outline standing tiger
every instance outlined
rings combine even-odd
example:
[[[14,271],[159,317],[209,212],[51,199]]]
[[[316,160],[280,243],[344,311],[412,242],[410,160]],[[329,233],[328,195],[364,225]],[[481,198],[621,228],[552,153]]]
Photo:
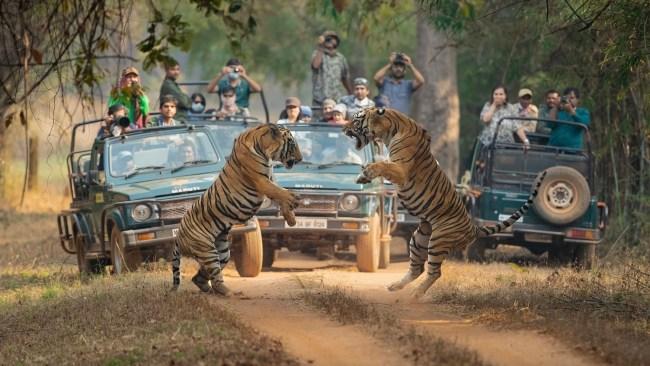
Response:
[[[399,290],[419,277],[424,271],[426,262],[427,276],[414,291],[415,296],[422,296],[441,275],[441,266],[443,261],[453,248],[463,249],[478,238],[497,233],[510,226],[527,212],[545,175],[545,171],[539,175],[527,202],[506,220],[492,227],[478,227],[472,222],[459,194],[438,164],[430,150],[430,135],[413,120],[396,110],[379,108],[368,108],[355,114],[353,120],[344,126],[343,130],[347,135],[356,139],[356,148],[360,149],[374,140],[379,140],[388,147],[390,160],[368,164],[363,170],[357,181],[359,183],[366,183],[380,176],[397,185],[399,198],[406,209],[421,220],[409,243],[410,268],[404,277],[387,288],[392,291]]]
[[[181,254],[191,256],[196,259],[200,266],[198,273],[192,278],[192,282],[203,292],[211,291],[227,297],[231,291],[224,285],[222,269],[230,260],[230,244],[227,237],[232,225],[244,223],[256,214],[266,196],[279,204],[282,213],[289,225],[295,226],[295,218],[293,211],[298,205],[298,196],[270,181],[271,161],[280,161],[288,170],[303,158],[296,142],[288,129],[272,124],[266,124],[244,131],[235,141],[231,155],[215,181],[184,215],[173,251],[172,267],[173,273],[173,290],[180,286],[180,264]]]

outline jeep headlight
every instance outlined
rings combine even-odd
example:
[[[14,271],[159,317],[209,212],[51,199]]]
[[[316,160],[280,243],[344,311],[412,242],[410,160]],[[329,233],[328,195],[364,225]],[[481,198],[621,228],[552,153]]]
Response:
[[[135,206],[134,206],[131,212],[131,217],[137,222],[142,222],[147,220],[152,216],[152,212],[153,212],[150,206],[145,204],[139,204]]]
[[[351,211],[356,210],[359,206],[359,199],[356,195],[350,194],[346,195],[344,195],[340,201],[340,208],[345,211]]]

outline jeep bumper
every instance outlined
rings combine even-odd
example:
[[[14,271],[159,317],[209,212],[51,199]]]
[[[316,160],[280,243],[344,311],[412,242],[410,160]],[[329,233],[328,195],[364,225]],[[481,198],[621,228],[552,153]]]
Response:
[[[172,243],[177,235],[179,230],[180,224],[172,224],[156,227],[151,227],[142,229],[126,230],[122,232],[123,239],[126,246],[150,246],[169,243]],[[255,224],[254,220],[250,220],[244,225],[235,225],[230,229],[230,234],[241,234],[247,232],[254,231],[257,227]]]
[[[520,223],[516,223],[511,227],[507,228],[503,231],[499,233],[491,235],[492,238],[495,238],[498,242],[518,244],[530,243],[549,244],[562,243],[599,244],[603,239],[603,235],[602,230],[578,227],[561,227],[556,228],[543,225],[539,225]],[[494,226],[498,222],[478,219],[474,219],[478,226]]]
[[[260,216],[258,219],[260,227],[263,233],[284,233],[288,234],[295,233],[312,233],[335,234],[358,235],[367,234],[369,231],[368,218],[336,217],[296,217],[296,225],[292,227],[288,225],[283,217],[265,216]]]

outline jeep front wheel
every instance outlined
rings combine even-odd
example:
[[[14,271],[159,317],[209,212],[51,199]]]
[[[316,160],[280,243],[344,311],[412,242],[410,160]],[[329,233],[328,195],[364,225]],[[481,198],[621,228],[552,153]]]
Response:
[[[245,233],[241,235],[233,236],[234,260],[237,271],[241,277],[257,277],[261,271],[263,262],[263,244],[261,230],[255,218],[255,223],[256,229]]]
[[[369,228],[369,233],[358,236],[356,243],[357,267],[360,272],[374,272],[379,268],[380,245],[380,238],[381,232],[379,216],[380,215],[376,214],[369,218],[368,224]]]
[[[110,240],[111,246],[111,258],[113,269],[112,273],[116,275],[121,273],[136,271],[141,263],[142,262],[142,258],[139,248],[130,249],[130,250],[125,247],[123,237],[121,232],[117,226],[114,226],[111,232]]]

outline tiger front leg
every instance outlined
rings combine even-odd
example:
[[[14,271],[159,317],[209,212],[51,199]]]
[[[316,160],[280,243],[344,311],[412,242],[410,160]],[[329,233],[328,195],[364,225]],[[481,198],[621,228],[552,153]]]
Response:
[[[406,181],[406,173],[402,165],[397,163],[387,161],[372,163],[366,165],[357,179],[356,183],[370,183],[375,177],[382,177],[397,185],[404,185]]]

